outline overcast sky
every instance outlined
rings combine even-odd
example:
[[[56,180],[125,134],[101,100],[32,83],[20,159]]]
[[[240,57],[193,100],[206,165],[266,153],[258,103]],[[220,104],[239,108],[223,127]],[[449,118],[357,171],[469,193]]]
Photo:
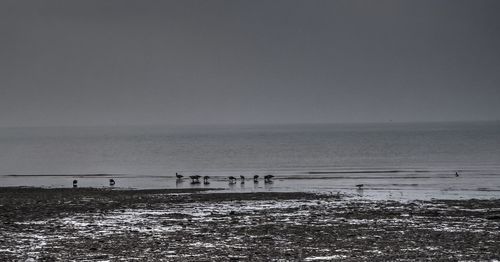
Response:
[[[0,126],[170,124],[311,123],[415,121],[500,120],[500,1],[454,0],[383,1],[253,0],[241,1],[189,0],[169,1],[83,0],[39,1],[1,0],[0,5]]]

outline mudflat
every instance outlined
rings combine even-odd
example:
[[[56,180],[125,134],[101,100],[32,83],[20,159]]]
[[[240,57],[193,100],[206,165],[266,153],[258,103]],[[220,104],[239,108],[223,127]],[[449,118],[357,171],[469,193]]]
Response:
[[[355,261],[420,260],[485,260],[500,259],[500,200],[440,200],[403,202],[362,200],[336,194],[316,194],[295,192],[224,193],[198,189],[134,190],[79,188],[75,189],[0,188],[0,261],[20,260],[27,261],[80,260],[105,261],[127,260],[152,261],[310,261],[333,260]]]

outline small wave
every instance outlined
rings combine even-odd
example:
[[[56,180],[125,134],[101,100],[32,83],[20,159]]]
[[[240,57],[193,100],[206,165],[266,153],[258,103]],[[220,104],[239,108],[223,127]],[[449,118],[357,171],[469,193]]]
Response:
[[[279,179],[302,180],[321,179],[328,180],[336,180],[347,179],[351,180],[366,179],[419,179],[442,178],[455,178],[448,175],[444,176],[307,176],[309,177],[301,176],[283,176],[275,177],[275,179]]]
[[[3,176],[10,177],[108,177],[106,176],[120,177],[129,176],[125,174],[110,174],[98,173],[96,174],[11,174],[5,175]]]
[[[481,187],[476,189],[478,191],[500,191],[500,190],[496,189],[488,188]]]
[[[310,171],[306,173],[311,174],[370,174],[391,173],[406,173],[410,172],[417,173],[428,173],[432,171],[424,170],[357,170],[355,171]]]

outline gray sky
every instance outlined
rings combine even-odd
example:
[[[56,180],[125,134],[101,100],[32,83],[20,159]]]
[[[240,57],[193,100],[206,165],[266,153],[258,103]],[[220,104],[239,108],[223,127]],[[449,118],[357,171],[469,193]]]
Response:
[[[335,1],[303,0],[242,1],[188,0],[171,1],[83,0],[40,1],[4,0],[0,3],[0,126],[134,124],[208,124],[305,123],[417,121],[500,120],[500,1],[435,1]]]

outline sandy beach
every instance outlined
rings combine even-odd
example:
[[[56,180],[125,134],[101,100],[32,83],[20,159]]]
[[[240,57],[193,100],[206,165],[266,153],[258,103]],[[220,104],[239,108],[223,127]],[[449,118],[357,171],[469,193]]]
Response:
[[[127,260],[152,261],[323,261],[333,260],[354,261],[379,261],[442,260],[455,261],[500,259],[500,200],[442,200],[398,202],[355,199],[345,195],[283,192],[227,193],[213,193],[209,189],[128,190],[94,189],[89,188],[65,189],[16,188],[0,188],[0,261],[35,261],[74,260],[111,261]]]

